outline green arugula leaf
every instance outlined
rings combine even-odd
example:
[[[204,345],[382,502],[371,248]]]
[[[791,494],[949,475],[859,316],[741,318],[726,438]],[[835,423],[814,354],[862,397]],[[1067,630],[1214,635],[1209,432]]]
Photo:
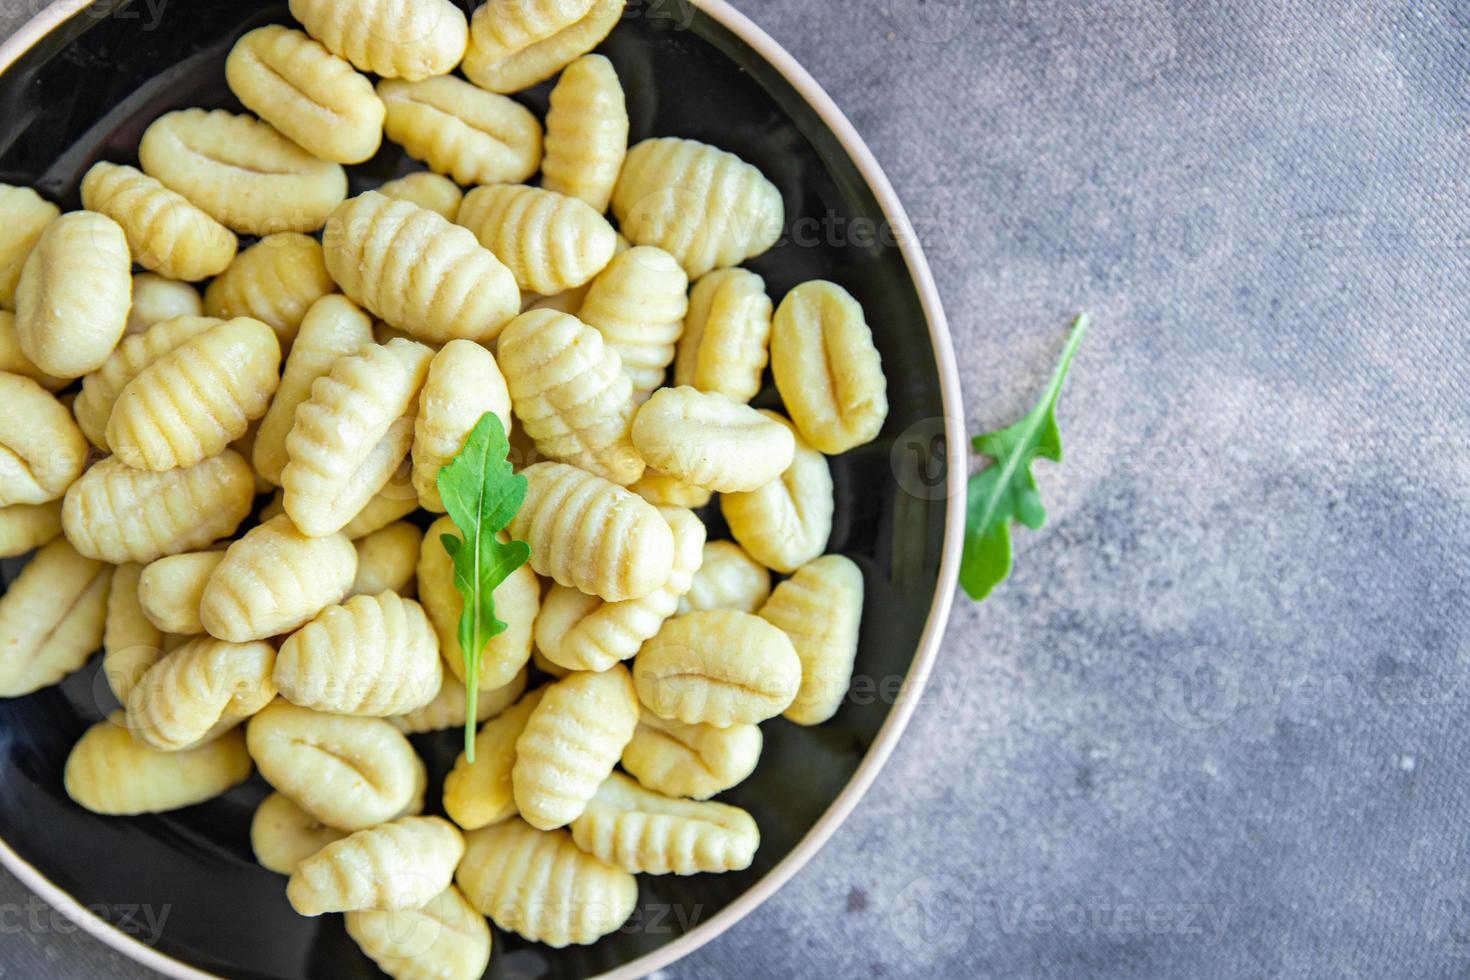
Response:
[[[1076,318],[1058,364],[1047,387],[1034,407],[1021,419],[1007,428],[973,437],[972,443],[976,452],[991,458],[992,464],[972,475],[968,484],[968,514],[959,583],[973,600],[981,600],[1009,575],[1012,566],[1011,521],[1017,521],[1034,530],[1043,526],[1047,514],[1030,467],[1037,456],[1061,463],[1063,452],[1055,412],[1058,398],[1074,356],[1088,327],[1088,316],[1084,313]]]
[[[525,498],[527,478],[516,474],[508,459],[509,442],[501,421],[493,412],[487,412],[476,422],[459,454],[439,470],[436,482],[447,512],[464,537],[441,534],[442,545],[453,560],[456,587],[465,602],[458,626],[458,637],[465,661],[466,701],[465,749],[468,761],[473,762],[480,660],[487,642],[508,627],[496,617],[492,591],[530,557],[529,544],[519,541],[502,542],[497,535],[515,515]]]

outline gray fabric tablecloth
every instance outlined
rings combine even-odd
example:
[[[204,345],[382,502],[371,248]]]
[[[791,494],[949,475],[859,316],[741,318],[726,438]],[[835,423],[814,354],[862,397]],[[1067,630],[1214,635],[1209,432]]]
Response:
[[[1016,576],[983,605],[958,604],[930,695],[872,792],[809,867],[741,925],[667,972],[674,977],[1451,977],[1470,971],[1470,685],[1467,610],[1470,502],[1470,166],[1470,8],[1451,0],[744,0],[742,7],[813,72],[864,134],[918,223],[952,322],[971,427],[977,431],[1017,418],[1043,383],[1072,312],[1087,307],[1097,318],[1061,404],[1067,463],[1038,468],[1052,521],[1042,533],[1019,533]],[[70,978],[143,974],[96,942],[45,920],[0,942],[0,975]],[[25,890],[0,879],[0,908],[25,907]]]

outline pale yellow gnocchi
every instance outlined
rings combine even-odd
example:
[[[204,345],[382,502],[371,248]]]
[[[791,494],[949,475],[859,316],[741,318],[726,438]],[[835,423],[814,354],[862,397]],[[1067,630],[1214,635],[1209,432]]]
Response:
[[[673,361],[688,304],[686,293],[689,279],[673,257],[660,249],[642,245],[616,255],[594,280],[576,316],[599,331],[607,345],[618,352],[624,372],[632,379],[636,401],[643,402],[662,384],[668,365]]]
[[[803,283],[789,292],[776,310],[771,328],[771,365],[776,385],[793,422],[807,442],[823,453],[836,455],[875,439],[888,415],[887,385],[881,361],[861,306],[844,288],[832,283],[819,280]]]
[[[832,477],[827,459],[804,441],[794,430],[795,450],[792,463],[779,477],[750,492],[723,494],[720,499],[721,509],[735,540],[752,557],[773,571],[788,573],[824,552],[831,533],[834,504]],[[763,410],[763,414],[790,427],[790,423],[775,413]]]
[[[420,907],[395,911],[377,910],[357,910],[346,913],[344,920],[346,931],[363,952],[394,980],[479,980],[483,975],[491,957],[492,940],[486,919],[472,907],[457,888],[452,885]]]
[[[252,818],[250,829],[251,846],[258,863],[266,869],[289,876],[301,862],[326,846],[345,837],[347,833],[325,825],[281,793],[273,792],[260,803]]]
[[[468,39],[468,27],[465,16],[451,0],[290,0],[290,13],[310,34],[337,55],[350,61],[357,69],[387,78],[417,79],[451,72],[463,57]]]
[[[452,769],[445,777],[443,791],[443,806],[449,817],[464,830],[474,830],[507,820],[518,813],[512,780],[512,775],[516,759],[516,743],[547,689],[542,687],[528,693],[498,715],[480,726],[475,738],[475,761],[471,763],[464,752],[459,753]]]
[[[378,192],[390,198],[406,201],[439,214],[450,222],[454,221],[463,198],[463,193],[457,184],[445,176],[429,171],[417,171],[387,182],[377,188]]]
[[[271,675],[277,652],[266,642],[234,644],[208,637],[200,637],[167,654],[145,672],[131,690],[126,707],[128,728],[143,742],[164,751],[176,751],[196,746],[233,728],[268,705],[276,694]]]
[[[65,763],[63,781],[68,797],[86,809],[99,814],[124,816],[173,810],[206,801],[245,781],[251,773],[251,761],[239,732],[230,732],[206,744],[178,752],[163,752],[134,738],[119,712],[109,719],[93,724],[73,747]]]
[[[61,497],[82,473],[87,454],[86,440],[64,405],[29,377],[0,372],[0,507],[22,504],[43,504]]]
[[[738,545],[729,541],[713,541],[705,544],[701,564],[687,593],[680,599],[678,612],[683,613],[700,610],[725,609],[754,613],[759,610],[771,593],[771,577],[767,568],[753,559]]]
[[[499,342],[497,359],[507,382],[515,415],[540,452],[549,457],[571,463],[589,473],[623,486],[641,477],[645,465],[632,443],[631,430],[635,409],[631,379],[623,372],[617,352],[605,346],[600,335],[575,317],[546,309],[521,314],[507,327]]]
[[[350,832],[390,821],[410,806],[420,788],[422,765],[407,738],[384,719],[336,715],[310,710],[278,700],[257,713],[246,727],[249,751],[262,776],[275,788],[325,825]]]
[[[201,629],[220,639],[241,643],[286,634],[305,624],[321,611],[347,597],[358,567],[357,551],[345,535],[339,533],[312,538],[304,534],[284,515],[277,515],[253,527],[222,554],[199,597],[198,612]]]
[[[203,300],[199,291],[191,283],[175,281],[151,272],[140,272],[132,276],[132,299],[123,338],[145,331],[154,324],[163,320],[186,315],[203,316]]]
[[[131,296],[131,258],[124,230],[110,217],[91,211],[69,212],[48,224],[26,260],[15,292],[17,337],[22,351],[41,370],[57,378],[76,378],[102,366],[125,331]]]
[[[542,128],[535,115],[515,101],[447,75],[418,81],[386,79],[378,83],[377,92],[386,110],[385,129],[388,137],[432,170],[465,185],[523,181],[535,173],[542,157]]]
[[[144,566],[136,563],[126,563],[114,568],[108,593],[104,625],[102,673],[119,703],[125,706],[132,689],[146,672],[164,653],[165,635],[145,615],[139,596],[139,585]]]
[[[661,473],[650,467],[645,469],[644,474],[628,488],[656,506],[666,505],[696,509],[704,506],[712,500],[713,493],[708,489],[690,484],[671,476]]]
[[[224,557],[224,552],[215,550],[184,553],[161,558],[145,566],[137,582],[137,601],[145,617],[161,632],[188,635],[199,634],[204,631],[200,618],[200,600],[211,574]]]
[[[401,715],[393,716],[388,719],[397,729],[409,735],[464,727],[467,715],[467,690],[464,684],[451,674],[444,677],[439,693],[428,704]],[[501,687],[479,692],[476,699],[476,722],[482,722],[499,715],[516,702],[524,692],[527,684],[527,671],[523,668],[509,683]]]
[[[111,567],[80,554],[64,539],[56,539],[38,551],[0,596],[0,697],[18,697],[57,682],[82,666],[102,641]]]
[[[817,725],[833,717],[848,689],[857,651],[864,592],[863,574],[855,563],[842,555],[827,555],[802,565],[790,578],[778,584],[758,614],[790,637],[802,665],[801,684],[796,697],[783,715],[801,725]]]
[[[469,42],[461,69],[475,84],[495,92],[516,92],[547,78],[600,43],[609,34],[622,15],[626,0],[491,0],[477,9],[471,22]]]
[[[638,411],[632,429],[633,444],[648,465],[683,482],[725,494],[753,491],[776,479],[791,466],[795,453],[795,440],[789,428],[741,402],[719,393],[702,392],[688,386],[659,389]]]
[[[16,289],[24,263],[46,227],[60,215],[60,209],[30,188],[0,183],[0,307],[13,309]]]
[[[520,288],[543,295],[552,295],[587,282],[600,272],[614,255],[618,237],[603,216],[578,199],[539,188],[509,183],[490,183],[467,192],[455,221],[473,232],[479,242],[507,265]]]
[[[0,558],[14,557],[24,554],[53,540],[61,534],[61,500],[54,500],[43,504],[14,504],[0,508]]]
[[[519,310],[519,294],[512,275],[494,254],[481,247],[469,231],[424,208],[370,191],[350,200],[332,215],[323,234],[327,269],[348,296],[389,323],[421,340],[439,344],[458,337],[481,342],[494,339]]]
[[[760,841],[759,829],[748,811],[727,804],[672,798],[646,789],[630,778],[615,772],[604,782],[571,827],[576,846],[602,860],[632,873],[688,875],[697,873],[739,870],[749,867]]]
[[[602,55],[587,54],[568,65],[550,94],[542,166],[542,187],[583,201],[600,213],[606,211],[627,151],[630,124],[624,92],[612,63]]]
[[[371,909],[396,910],[419,908],[448,887],[465,848],[463,836],[451,823],[438,817],[407,816],[369,829],[361,830],[328,845],[298,863],[287,884],[286,896],[297,913],[310,917],[329,912]]]
[[[373,156],[381,143],[384,109],[370,81],[305,33],[278,25],[268,25],[246,33],[234,45],[225,63],[226,82],[243,105],[319,159],[341,163],[359,163]]]
[[[195,281],[219,274],[231,263],[239,247],[235,234],[186,199],[135,168],[99,161],[85,174],[81,186],[83,206],[112,218],[124,231],[133,261],[170,279]]]
[[[263,237],[253,245],[239,253],[227,269],[210,283],[204,294],[204,308],[208,315],[224,319],[247,316],[264,322],[274,330],[285,347],[294,339],[306,313],[321,298],[334,292],[336,287],[328,272],[321,244],[311,237],[297,232],[277,232]]]
[[[801,663],[789,638],[780,630],[757,616],[730,610],[711,610],[680,615],[666,621],[657,635],[646,643],[634,662],[634,678],[640,702],[657,716],[690,724],[705,723],[719,727],[758,722],[782,713],[795,700],[801,680]]]
[[[411,461],[406,459],[393,472],[383,486],[342,529],[342,533],[351,540],[355,541],[384,527],[417,510],[417,496],[411,481]]]
[[[660,718],[644,709],[633,738],[624,749],[621,761],[624,769],[638,780],[640,784],[665,796],[707,799],[740,783],[753,772],[760,758],[763,746],[763,735],[758,724],[742,724],[722,728],[706,724],[685,724]]]
[[[471,341],[456,338],[435,353],[419,398],[412,448],[413,478],[420,505],[428,510],[442,513],[445,509],[436,482],[440,470],[460,452],[472,428],[486,412],[497,414],[507,434],[511,429],[511,401],[505,380],[493,355],[485,348]]]
[[[579,849],[567,830],[541,831],[516,818],[466,834],[464,856],[456,873],[456,882],[470,904],[501,928],[515,933],[526,939],[558,948],[571,944],[589,944],[619,928],[633,912],[639,892],[634,876]]]
[[[690,292],[687,314],[674,365],[674,384],[727,395],[737,400],[748,402],[760,391],[763,373],[768,362],[773,307],[761,276],[743,269],[718,269],[699,278]]]
[[[416,526],[406,521],[398,521],[353,542],[357,556],[357,570],[346,595],[374,595],[391,590],[405,598],[414,598],[415,578],[423,534]]]
[[[45,373],[25,354],[20,345],[15,312],[0,309],[0,371],[29,378],[48,391],[55,392],[70,385],[71,379],[57,378]]]

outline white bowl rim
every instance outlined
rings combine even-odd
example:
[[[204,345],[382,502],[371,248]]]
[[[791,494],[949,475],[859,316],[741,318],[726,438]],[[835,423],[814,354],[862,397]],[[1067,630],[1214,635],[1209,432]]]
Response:
[[[847,817],[877,777],[920,701],[937,655],[954,598],[965,523],[966,439],[960,384],[952,342],[938,290],[911,223],[886,174],[850,121],[823,88],[789,52],[726,0],[693,0],[694,4],[743,41],[774,67],[817,113],[858,168],[892,228],[923,307],[938,368],[947,451],[946,526],[935,596],[901,692],[848,784],[792,851],[735,901],[682,936],[604,975],[605,980],[631,980],[665,967],[718,937],[771,896],[810,860]],[[104,921],[39,872],[0,838],[0,863],[40,897],[89,934],[150,969],[179,980],[215,980],[215,976],[167,955]],[[51,31],[95,0],[54,0],[0,45],[0,74]]]

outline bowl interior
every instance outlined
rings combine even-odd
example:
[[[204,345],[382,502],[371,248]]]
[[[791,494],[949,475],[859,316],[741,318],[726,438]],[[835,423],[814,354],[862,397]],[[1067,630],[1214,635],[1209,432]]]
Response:
[[[782,190],[788,230],[778,247],[750,263],[776,300],[800,281],[821,277],[841,283],[863,303],[884,362],[892,408],[880,439],[832,461],[837,499],[831,550],[848,555],[863,567],[867,591],[854,689],[835,719],[805,729],[778,718],[765,724],[765,754],[754,776],[720,798],[752,812],[764,837],[752,868],[727,875],[640,877],[640,908],[624,928],[590,947],[551,950],[498,931],[490,976],[586,976],[627,964],[704,923],[755,884],[792,849],[840,794],[881,728],[917,648],[937,588],[945,526],[945,454],[939,372],[920,300],[876,199],[834,134],[775,68],[712,16],[681,3],[629,4],[629,15],[599,50],[614,62],[627,93],[634,141],[653,135],[680,135],[716,144],[755,164]],[[378,976],[346,935],[339,916],[301,919],[286,904],[283,879],[254,864],[247,835],[252,809],[269,790],[258,776],[218,800],[172,813],[129,819],[98,817],[69,802],[60,783],[64,759],[83,729],[116,705],[94,661],[59,686],[0,704],[0,835],[43,876],[136,936],[153,933],[140,908],[162,923],[159,951],[208,971],[241,977]],[[0,77],[0,181],[33,185],[67,209],[79,207],[79,178],[98,159],[134,163],[141,132],[159,113],[191,106],[240,108],[224,83],[223,62],[234,39],[252,27],[288,19],[285,4],[239,0],[226,4],[127,4],[107,16],[84,10],[47,36]],[[457,731],[414,738],[431,771],[430,812],[440,812],[436,789],[460,746]],[[374,160],[350,169],[354,193],[418,166],[388,144]],[[549,84],[518,97],[543,116]],[[713,538],[728,537],[716,505],[704,514]],[[0,582],[14,578],[24,561],[0,564]],[[768,379],[758,405],[779,405]]]

